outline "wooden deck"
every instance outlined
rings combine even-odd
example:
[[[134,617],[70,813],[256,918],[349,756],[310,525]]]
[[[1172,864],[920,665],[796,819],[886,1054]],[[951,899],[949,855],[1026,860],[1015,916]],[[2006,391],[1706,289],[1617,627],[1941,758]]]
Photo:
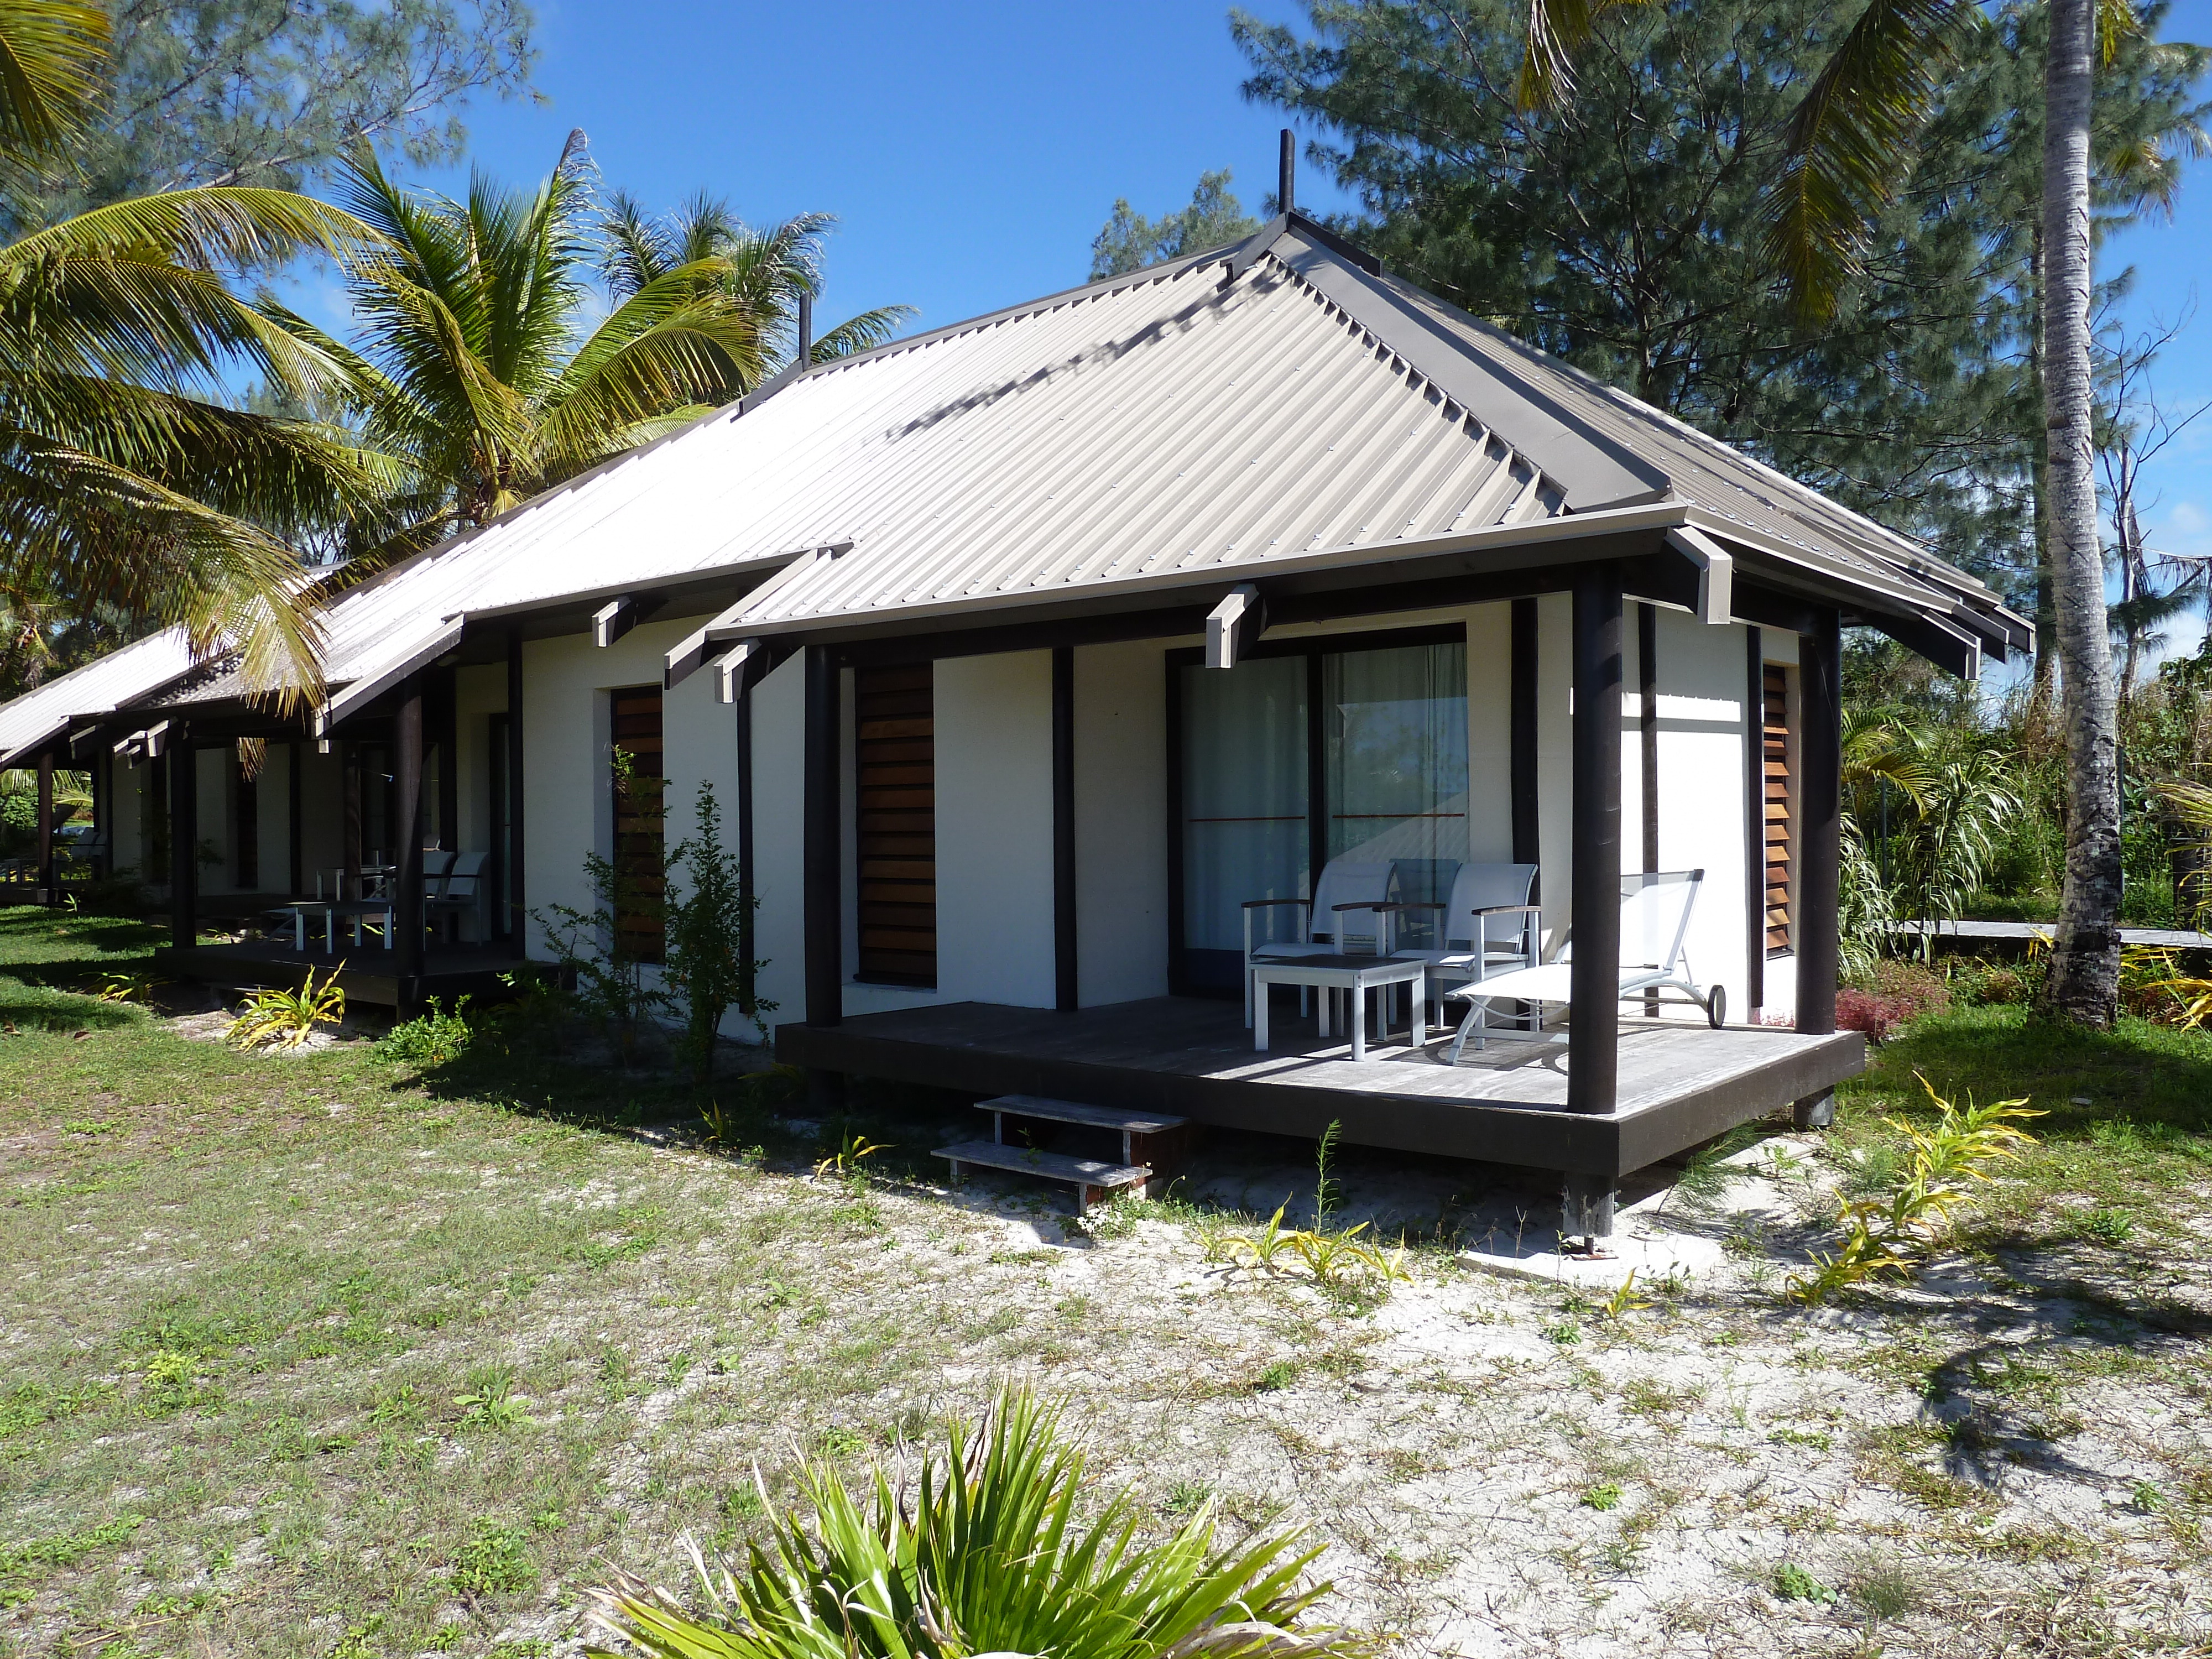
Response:
[[[319,985],[334,968],[349,1001],[403,1010],[414,1010],[432,996],[448,1003],[464,994],[483,1002],[511,994],[497,975],[518,965],[508,945],[434,946],[426,953],[424,974],[404,981],[397,974],[394,956],[373,938],[356,949],[342,933],[336,953],[325,954],[316,939],[304,952],[270,940],[198,945],[188,950],[164,946],[155,952],[156,969],[163,974],[227,988],[300,985],[311,970]]]
[[[1485,1053],[1469,1048],[1456,1068],[1443,1063],[1449,1032],[1416,1052],[1399,1036],[1352,1064],[1343,1040],[1320,1041],[1307,1021],[1278,1018],[1272,1053],[1255,1054],[1236,1003],[1168,997],[1072,1012],[967,1003],[856,1016],[833,1028],[789,1023],[776,1029],[777,1057],[789,1063],[981,1094],[1030,1093],[1132,1110],[1176,1113],[1202,1123],[1311,1138],[1337,1119],[1348,1141],[1536,1168],[1615,1176],[1640,1168],[1831,1087],[1864,1068],[1864,1042],[1857,1033],[1808,1036],[1775,1027],[1726,1027],[1627,1018],[1620,1022],[1619,1110],[1601,1116],[1565,1111],[1565,1044],[1493,1040]]]

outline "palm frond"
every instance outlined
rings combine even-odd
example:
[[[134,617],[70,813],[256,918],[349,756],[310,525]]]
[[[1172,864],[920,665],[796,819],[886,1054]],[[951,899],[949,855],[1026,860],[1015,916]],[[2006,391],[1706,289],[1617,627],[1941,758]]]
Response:
[[[903,326],[919,314],[915,307],[902,304],[873,308],[849,319],[813,342],[810,362],[816,364],[832,362],[881,346],[896,337]]]
[[[269,532],[93,455],[19,430],[0,434],[0,564],[9,588],[65,566],[70,591],[79,604],[105,602],[184,628],[202,660],[234,654],[248,690],[289,708],[320,690],[319,623],[312,605],[301,602],[306,578],[294,550]]]
[[[1862,270],[1868,228],[1907,174],[1914,141],[1935,107],[1945,69],[1954,58],[1960,36],[1983,21],[1973,0],[1870,0],[1794,111],[1787,134],[1788,153],[1765,203],[1764,254],[1787,283],[1801,315],[1811,321],[1832,317],[1844,288]]]
[[[2115,62],[2123,42],[2142,33],[2142,20],[2133,0],[2097,0],[2095,20],[2096,38],[2100,64],[2108,67]]]
[[[261,264],[314,252],[344,258],[380,240],[378,231],[356,216],[313,198],[284,191],[250,186],[207,186],[128,199],[86,211],[24,237],[4,250],[10,270],[33,267],[46,259],[115,258],[155,251],[191,269],[210,270]]]
[[[1058,1411],[1009,1392],[975,1431],[954,1424],[944,1444],[896,1480],[880,1467],[856,1491],[830,1466],[812,1466],[799,1482],[811,1516],[786,1516],[744,1562],[709,1565],[693,1551],[700,1582],[697,1606],[627,1577],[597,1598],[596,1621],[653,1659],[937,1659],[939,1656],[1050,1654],[1056,1659],[1183,1659],[1339,1655],[1364,1652],[1366,1642],[1309,1617],[1328,1587],[1304,1581],[1319,1552],[1298,1531],[1265,1532],[1235,1547],[1218,1545],[1210,1504],[1158,1541],[1139,1540],[1137,1508],[1129,1492],[1088,1502],[1081,1454],[1061,1433]]]
[[[112,30],[108,16],[100,7],[56,0],[0,0],[0,150],[33,160],[55,155],[88,125],[97,112]]]
[[[1520,110],[1559,109],[1571,102],[1574,89],[1574,61],[1594,39],[1600,22],[1607,14],[1632,6],[1653,3],[1655,0],[1530,0],[1527,36],[1515,94]]]

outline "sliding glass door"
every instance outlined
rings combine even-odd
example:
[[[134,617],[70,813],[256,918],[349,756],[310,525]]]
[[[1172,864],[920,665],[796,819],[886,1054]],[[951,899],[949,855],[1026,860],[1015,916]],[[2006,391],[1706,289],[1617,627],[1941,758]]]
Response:
[[[1395,896],[1412,901],[1443,897],[1468,846],[1465,645],[1461,629],[1376,635],[1363,644],[1342,638],[1263,647],[1231,671],[1206,670],[1194,652],[1172,658],[1175,930],[1172,978],[1179,991],[1235,993],[1238,986],[1246,901],[1310,896],[1316,865],[1335,856],[1392,865]],[[1405,942],[1418,943],[1430,926],[1425,918],[1410,928]],[[1276,925],[1286,926],[1293,912],[1271,913]]]

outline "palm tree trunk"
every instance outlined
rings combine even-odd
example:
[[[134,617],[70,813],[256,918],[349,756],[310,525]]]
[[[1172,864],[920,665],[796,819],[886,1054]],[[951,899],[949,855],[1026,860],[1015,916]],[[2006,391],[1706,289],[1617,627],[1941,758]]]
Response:
[[[2058,654],[2049,512],[2050,482],[2046,430],[2045,444],[2033,445],[2030,473],[2033,537],[2035,551],[2033,678],[2033,696],[2038,704],[2046,704],[2054,695],[2055,667]],[[2034,320],[2029,337],[2030,394],[2038,406],[2045,404],[2044,358],[2045,274],[2042,226],[2039,223],[2033,234],[2028,270]],[[2212,632],[2212,611],[2208,611],[2208,632]]]
[[[2118,961],[2118,918],[2121,895],[2120,808],[2116,706],[2094,473],[2089,151],[2095,0],[2051,0],[2042,208],[2044,384],[2049,481],[2049,561],[2053,583],[2068,767],[2069,810],[2063,882],[2045,995],[2054,1012],[2094,1025],[2110,1025],[2117,1012]]]

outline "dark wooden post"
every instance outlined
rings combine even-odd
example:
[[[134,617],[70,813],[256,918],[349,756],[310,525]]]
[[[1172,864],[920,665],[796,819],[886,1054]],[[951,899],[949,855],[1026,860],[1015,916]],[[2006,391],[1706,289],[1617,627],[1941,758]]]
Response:
[[[834,1026],[842,1023],[842,867],[841,671],[828,647],[805,647],[803,788],[804,1016],[808,1025]],[[834,1111],[842,1104],[842,1075],[817,1068],[808,1073],[809,1101],[817,1110]]]
[[[187,731],[180,722],[173,722],[167,734],[167,758],[172,939],[177,949],[191,949],[197,943],[198,803],[196,753]]]
[[[750,683],[740,686],[737,703],[737,757],[738,788],[736,826],[740,908],[738,935],[741,983],[749,1004],[757,998],[755,971],[757,935],[755,912],[757,890],[755,861],[753,696]]]
[[[507,878],[514,955],[527,957],[527,914],[525,888],[524,741],[524,711],[523,636],[519,624],[507,631]]]
[[[1539,802],[1539,704],[1538,676],[1540,622],[1539,601],[1532,597],[1513,600],[1510,615],[1510,784],[1513,862],[1527,864],[1540,863]]]
[[[361,887],[363,849],[362,748],[358,744],[348,742],[338,744],[342,799],[341,891],[337,896],[343,900],[362,898]]]
[[[1641,869],[1656,872],[1660,866],[1660,820],[1658,763],[1658,700],[1656,660],[1656,607],[1646,602],[1638,605],[1641,848]],[[1660,994],[1656,990],[1645,992],[1644,1001],[1645,1017],[1656,1019],[1660,1013]]]
[[[459,829],[458,694],[456,671],[449,667],[437,670],[434,678],[435,720],[430,729],[438,755],[438,798],[437,832],[439,846],[445,850],[459,851]]]
[[[1074,769],[1074,662],[1073,647],[1061,647],[1052,651],[1052,744],[1053,878],[1055,991],[1055,1008],[1071,1012],[1079,1007]]]
[[[95,748],[89,774],[94,830],[93,842],[96,848],[104,845],[106,850],[94,854],[92,873],[95,878],[105,879],[112,871],[114,824],[112,754],[103,741]]]
[[[54,818],[53,809],[54,761],[51,748],[40,751],[37,761],[36,781],[36,824],[39,874],[43,902],[51,904],[58,902],[56,864],[54,854]]]
[[[1329,856],[1330,823],[1326,762],[1327,743],[1326,676],[1322,655],[1316,651],[1305,658],[1307,719],[1307,806],[1310,869],[1306,896],[1310,899],[1316,896]],[[1311,918],[1316,927],[1322,925],[1322,918]]]
[[[288,879],[289,896],[296,900],[305,896],[304,878],[303,777],[305,745],[295,738],[287,744]]]
[[[1836,611],[1818,612],[1815,631],[1800,635],[1800,690],[1802,716],[1797,939],[1796,1029],[1802,1033],[1833,1033],[1838,964],[1841,699],[1839,625]]]
[[[1573,674],[1571,908],[1572,946],[1568,1082],[1569,1110],[1607,1114],[1614,1109],[1617,1092],[1621,833],[1620,775],[1623,671],[1621,572],[1616,564],[1598,562],[1578,568],[1573,591]]]
[[[395,723],[394,781],[398,851],[395,859],[394,971],[399,981],[398,1000],[403,1013],[419,996],[419,981],[424,970],[424,913],[422,790],[424,754],[422,676],[416,673],[403,681]]]
[[[1747,659],[1745,735],[1746,850],[1745,893],[1747,934],[1746,1006],[1752,1011],[1764,1008],[1766,951],[1765,781],[1765,777],[1764,658],[1760,629],[1747,628]]]

